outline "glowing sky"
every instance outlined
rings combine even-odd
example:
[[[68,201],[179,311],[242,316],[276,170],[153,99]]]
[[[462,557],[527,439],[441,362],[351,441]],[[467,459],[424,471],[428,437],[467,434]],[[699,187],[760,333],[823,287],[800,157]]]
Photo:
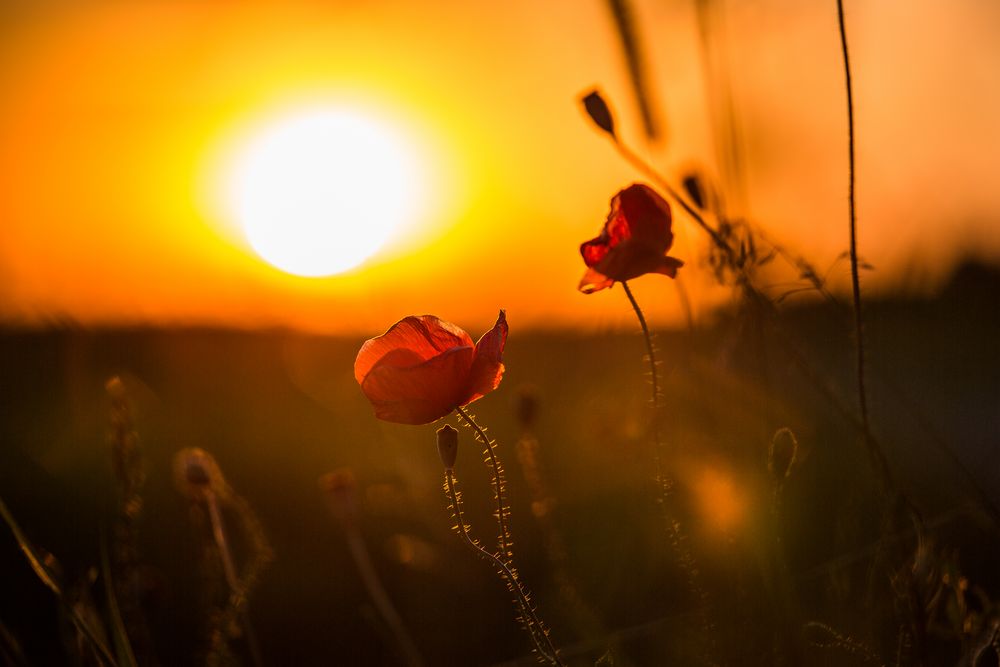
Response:
[[[87,324],[135,322],[299,326],[327,331],[378,331],[405,314],[430,312],[479,330],[505,306],[514,326],[632,326],[626,302],[616,291],[583,297],[574,289],[582,271],[576,247],[597,232],[614,191],[638,178],[582,116],[576,99],[596,84],[613,100],[624,135],[675,180],[690,166],[713,169],[710,113],[692,3],[647,0],[634,2],[656,98],[667,129],[665,142],[645,149],[614,29],[603,1],[476,3],[442,0],[433,2],[249,3],[5,3],[0,10],[0,322],[40,323],[67,318]],[[866,276],[867,289],[922,285],[941,277],[957,254],[973,251],[989,259],[1000,257],[1000,139],[995,120],[1000,117],[1000,7],[976,0],[946,3],[895,0],[876,3],[846,2],[857,89],[860,251],[878,270]],[[365,110],[402,128],[426,157],[427,209],[423,218],[358,269],[329,279],[290,277],[262,263],[239,234],[220,194],[224,167],[236,148],[275,115],[331,102]],[[746,159],[745,196],[733,201],[772,235],[825,268],[846,248],[846,125],[834,7],[794,0],[714,3],[714,57],[728,65]],[[714,300],[699,233],[680,218],[674,255],[689,260],[683,275],[700,313]],[[669,280],[652,275],[635,284],[655,322],[678,318],[677,294]],[[846,274],[841,263],[831,273],[835,282]]]

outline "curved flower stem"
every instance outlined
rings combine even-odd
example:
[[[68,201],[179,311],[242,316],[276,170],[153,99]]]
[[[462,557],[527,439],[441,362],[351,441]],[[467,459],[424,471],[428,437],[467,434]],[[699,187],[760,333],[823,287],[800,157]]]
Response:
[[[468,526],[465,522],[460,497],[455,487],[456,483],[453,468],[445,468],[445,487],[451,503],[457,523],[456,530],[466,545],[482,557],[493,563],[501,577],[507,581],[510,589],[514,594],[527,630],[540,656],[552,665],[563,666],[556,649],[545,627],[533,609],[529,598],[514,569],[510,563],[485,549],[469,533]]]
[[[484,429],[476,423],[472,416],[460,405],[456,410],[457,414],[475,431],[477,439],[485,445],[486,453],[493,471],[493,482],[497,505],[497,517],[499,532],[499,544],[501,556],[506,562],[512,558],[512,553],[509,529],[507,523],[506,509],[504,503],[504,483],[503,470],[495,453],[493,443],[486,434]]]

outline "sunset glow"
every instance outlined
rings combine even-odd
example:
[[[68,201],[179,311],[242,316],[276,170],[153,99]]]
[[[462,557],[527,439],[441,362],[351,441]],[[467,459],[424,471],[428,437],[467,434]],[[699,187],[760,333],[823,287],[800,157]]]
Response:
[[[360,114],[338,108],[291,116],[275,123],[252,141],[239,161],[232,184],[233,211],[251,246],[266,262],[286,272],[303,276],[322,276],[340,273],[360,264],[378,250],[398,228],[414,220],[420,181],[416,161],[399,136]]]

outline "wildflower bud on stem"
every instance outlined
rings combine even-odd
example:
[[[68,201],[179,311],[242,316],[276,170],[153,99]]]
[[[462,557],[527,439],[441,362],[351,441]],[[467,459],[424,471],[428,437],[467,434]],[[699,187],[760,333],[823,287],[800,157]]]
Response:
[[[357,486],[353,472],[345,467],[324,474],[319,480],[320,488],[326,496],[331,511],[342,524],[354,524],[357,516],[356,490]]]
[[[788,427],[783,427],[774,434],[768,453],[768,469],[774,483],[780,486],[789,478],[797,462],[798,442],[793,432]]]
[[[439,455],[446,470],[453,470],[457,456],[458,440],[458,430],[447,424],[437,430],[437,444]]]
[[[211,495],[224,494],[226,484],[217,463],[209,453],[199,448],[187,448],[180,451],[174,459],[175,482],[179,491],[195,502],[206,502]]]
[[[609,108],[602,96],[597,90],[593,90],[581,99],[586,112],[592,121],[601,129],[607,133],[613,138],[616,138],[613,117]]]

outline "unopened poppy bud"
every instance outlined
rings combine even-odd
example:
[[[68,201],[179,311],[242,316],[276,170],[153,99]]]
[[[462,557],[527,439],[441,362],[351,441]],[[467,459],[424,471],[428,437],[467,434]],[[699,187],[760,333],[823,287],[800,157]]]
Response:
[[[683,178],[682,185],[687,195],[699,209],[705,210],[707,201],[705,185],[700,175],[692,172]]]
[[[117,376],[113,376],[105,383],[105,390],[112,399],[118,401],[124,401],[126,397],[126,391],[123,381]]]
[[[356,505],[356,490],[357,486],[353,472],[347,468],[342,468],[327,473],[320,477],[319,486],[328,499],[330,509],[340,521],[353,521],[357,514]]]
[[[518,422],[523,430],[529,430],[533,429],[536,422],[539,409],[539,402],[536,388],[529,385],[523,385],[519,389],[516,399],[516,413]]]
[[[456,461],[458,445],[458,431],[451,426],[446,424],[437,430],[437,445],[440,457],[445,468],[449,470],[453,469]]]
[[[785,427],[778,430],[773,437],[768,456],[768,470],[776,484],[781,485],[790,475],[797,461],[798,443],[794,434],[789,428]]]
[[[614,138],[615,134],[613,117],[606,103],[603,98],[597,90],[593,90],[582,99],[584,108],[588,115],[595,124]]]
[[[213,457],[205,451],[199,448],[187,448],[177,453],[174,461],[175,483],[180,491],[195,500],[202,502],[211,491],[220,493],[224,485],[222,473]]]

